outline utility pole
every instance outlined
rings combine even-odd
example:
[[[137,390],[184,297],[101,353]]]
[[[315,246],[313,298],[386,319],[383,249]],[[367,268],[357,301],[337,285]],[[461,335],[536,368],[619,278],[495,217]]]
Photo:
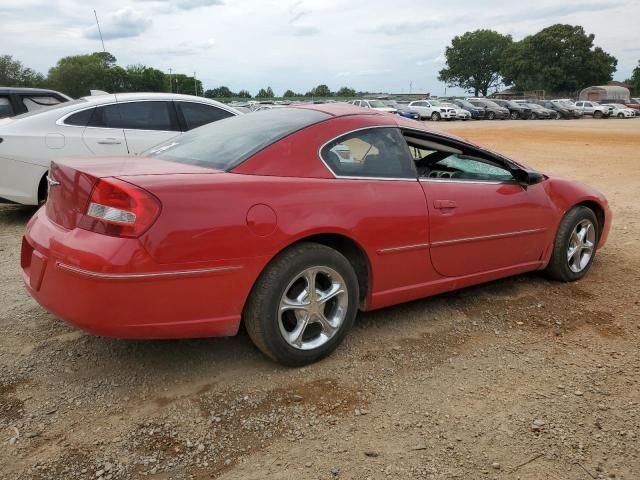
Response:
[[[409,85],[409,94],[413,93],[412,92],[412,82],[413,84],[412,80],[410,80]]]
[[[194,84],[195,96],[198,96],[198,92],[196,76],[196,72],[194,72]]]
[[[173,93],[172,75],[172,68],[169,68],[169,79],[170,89],[170,93]]]
[[[107,52],[106,51],[101,30],[97,14],[96,10],[94,8],[94,14],[96,22],[99,32],[99,34],[103,50],[103,52]]]

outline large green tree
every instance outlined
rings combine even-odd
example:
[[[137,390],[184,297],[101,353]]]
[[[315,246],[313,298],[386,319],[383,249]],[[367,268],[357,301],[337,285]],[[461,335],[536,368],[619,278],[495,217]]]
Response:
[[[512,43],[512,38],[508,35],[504,35],[492,30],[481,29],[452,38],[451,46],[445,48],[446,67],[439,71],[439,80],[445,82],[450,86],[459,87],[467,91],[472,91],[476,97],[480,93],[486,96],[490,88],[496,87],[501,84],[501,61],[503,53]]]
[[[170,84],[166,85],[164,89],[174,93],[203,96],[204,94],[201,81],[197,80],[192,76],[174,73],[174,74],[165,76],[168,83],[170,79]]]
[[[231,91],[228,87],[224,86],[220,86],[215,88],[206,90],[204,96],[210,98],[228,98],[237,96],[237,94]]]
[[[106,52],[97,52],[92,54],[71,56],[61,58],[54,67],[49,70],[47,82],[50,87],[63,92],[73,97],[88,95],[91,89],[110,91],[121,91],[123,83],[123,69],[115,66],[116,58]]]
[[[134,92],[160,92],[165,91],[167,83],[166,76],[163,72],[157,69],[145,66],[140,64],[126,66],[126,77],[127,91]]]
[[[633,70],[631,78],[627,81],[633,88],[635,96],[636,95],[640,95],[640,61],[639,61],[637,66]]]
[[[345,87],[341,87],[336,93],[336,96],[341,97],[353,97],[356,95],[356,91],[354,89],[344,86]]]
[[[513,44],[505,53],[503,58],[502,73],[506,83],[514,85],[517,90],[543,90],[556,93],[573,93],[588,86],[606,83],[616,70],[617,59],[600,48],[594,46],[594,35],[585,33],[583,27],[563,24],[557,24],[546,28]]]
[[[274,98],[275,96],[273,91],[271,87],[270,86],[266,88],[267,89],[262,88],[259,90],[256,96],[258,98]]]
[[[45,80],[42,74],[24,66],[20,61],[16,60],[15,61],[11,55],[0,55],[0,86],[10,86],[15,87],[19,86],[24,87],[39,87],[43,85]]]

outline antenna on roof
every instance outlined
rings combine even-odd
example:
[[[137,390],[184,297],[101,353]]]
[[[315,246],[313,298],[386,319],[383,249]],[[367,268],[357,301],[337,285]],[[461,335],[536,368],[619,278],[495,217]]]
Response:
[[[99,32],[99,34],[103,50],[103,52],[107,52],[106,51],[102,34],[98,18],[96,10],[94,8],[94,14],[96,22]]]

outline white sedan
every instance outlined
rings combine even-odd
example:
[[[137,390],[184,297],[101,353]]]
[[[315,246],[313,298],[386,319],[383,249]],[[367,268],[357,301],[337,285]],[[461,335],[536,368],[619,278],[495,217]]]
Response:
[[[633,109],[629,108],[622,104],[602,104],[603,107],[609,108],[610,115],[611,117],[626,118],[631,118],[635,116],[635,112]]]
[[[353,105],[358,106],[365,108],[368,108],[388,113],[397,113],[398,111],[397,109],[386,104],[380,100],[356,100],[347,103],[352,103]]]
[[[457,106],[454,104],[446,102],[445,102],[441,104],[445,107],[451,108],[455,110],[455,114],[456,114],[455,118],[461,120],[465,121],[470,119],[472,117],[471,116],[470,112]]]
[[[186,95],[155,93],[129,93],[125,94],[91,96],[15,117],[0,120],[0,200],[32,205],[36,205],[46,199],[47,189],[47,172],[51,161],[62,157],[77,156],[92,156],[135,155],[192,129],[217,120],[240,114],[237,110],[218,102],[204,98]]]

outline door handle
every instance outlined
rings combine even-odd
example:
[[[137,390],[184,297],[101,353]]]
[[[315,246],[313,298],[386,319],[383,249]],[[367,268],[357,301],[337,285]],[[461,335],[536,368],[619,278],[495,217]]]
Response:
[[[434,200],[433,204],[434,208],[442,210],[449,209],[453,209],[457,206],[455,201],[449,200]]]
[[[108,138],[110,139],[98,140],[97,142],[98,144],[103,145],[120,145],[121,143],[121,141],[114,138]]]

